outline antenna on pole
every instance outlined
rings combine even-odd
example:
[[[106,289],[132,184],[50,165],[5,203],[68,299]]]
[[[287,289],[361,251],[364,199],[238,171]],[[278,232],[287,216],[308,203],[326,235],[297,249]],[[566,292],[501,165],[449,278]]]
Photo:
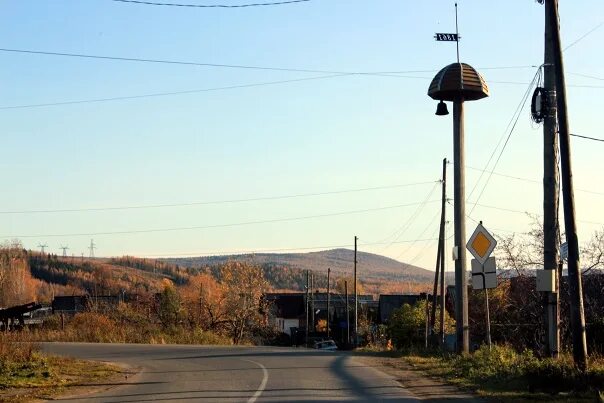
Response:
[[[94,258],[95,257],[94,253],[94,249],[96,249],[96,245],[93,240],[92,238],[91,240],[89,248],[88,246],[89,252],[89,256],[90,258]]]
[[[455,1],[455,33],[435,33],[434,37],[436,41],[443,42],[456,42],[456,47],[457,61],[458,65],[460,63],[459,46],[459,42],[461,38],[459,34],[458,25],[458,5]]]
[[[456,1],[455,6],[455,13],[456,33],[456,42],[457,58],[457,62],[460,63],[459,48],[459,39],[458,20],[458,5]]]
[[[44,254],[45,252],[45,248],[49,245],[40,243],[39,245],[38,243],[38,247],[42,248],[41,249],[41,254]]]
[[[69,248],[70,247],[61,245],[60,248],[63,252],[62,253],[62,257],[67,257],[67,251]]]

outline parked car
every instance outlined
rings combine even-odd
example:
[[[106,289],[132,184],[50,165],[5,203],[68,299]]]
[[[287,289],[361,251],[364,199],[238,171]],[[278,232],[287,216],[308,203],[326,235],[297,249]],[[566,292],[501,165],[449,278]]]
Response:
[[[336,343],[332,340],[325,340],[321,341],[316,341],[313,347],[316,349],[330,351],[334,351],[338,350]]]

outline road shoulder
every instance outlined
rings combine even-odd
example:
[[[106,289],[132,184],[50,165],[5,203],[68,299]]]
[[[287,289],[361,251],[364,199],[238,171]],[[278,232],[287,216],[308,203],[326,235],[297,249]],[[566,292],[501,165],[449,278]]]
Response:
[[[383,372],[391,376],[413,395],[422,400],[428,400],[432,403],[449,402],[452,400],[463,400],[464,402],[479,403],[484,403],[488,401],[475,395],[468,391],[464,391],[440,378],[432,377],[419,369],[399,358],[365,354],[356,354],[353,359],[359,362]]]

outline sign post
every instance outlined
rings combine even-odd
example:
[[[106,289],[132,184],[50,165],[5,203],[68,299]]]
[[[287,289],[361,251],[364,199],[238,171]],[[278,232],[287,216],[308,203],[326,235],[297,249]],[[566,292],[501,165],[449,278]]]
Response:
[[[482,226],[481,221],[470,238],[466,247],[476,259],[472,259],[471,263],[472,271],[472,285],[474,289],[484,289],[485,299],[486,323],[487,342],[490,351],[491,347],[490,312],[489,305],[488,289],[497,287],[496,266],[496,258],[490,256],[497,243],[493,236]]]

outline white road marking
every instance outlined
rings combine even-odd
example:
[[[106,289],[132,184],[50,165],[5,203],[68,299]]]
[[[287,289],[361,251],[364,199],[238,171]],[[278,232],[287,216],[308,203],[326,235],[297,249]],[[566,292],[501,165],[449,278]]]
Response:
[[[249,362],[254,364],[261,368],[263,372],[263,379],[254,395],[248,399],[247,403],[255,403],[258,398],[260,397],[264,390],[268,381],[268,372],[265,366],[262,364],[255,361],[249,360],[241,360],[244,361]]]

